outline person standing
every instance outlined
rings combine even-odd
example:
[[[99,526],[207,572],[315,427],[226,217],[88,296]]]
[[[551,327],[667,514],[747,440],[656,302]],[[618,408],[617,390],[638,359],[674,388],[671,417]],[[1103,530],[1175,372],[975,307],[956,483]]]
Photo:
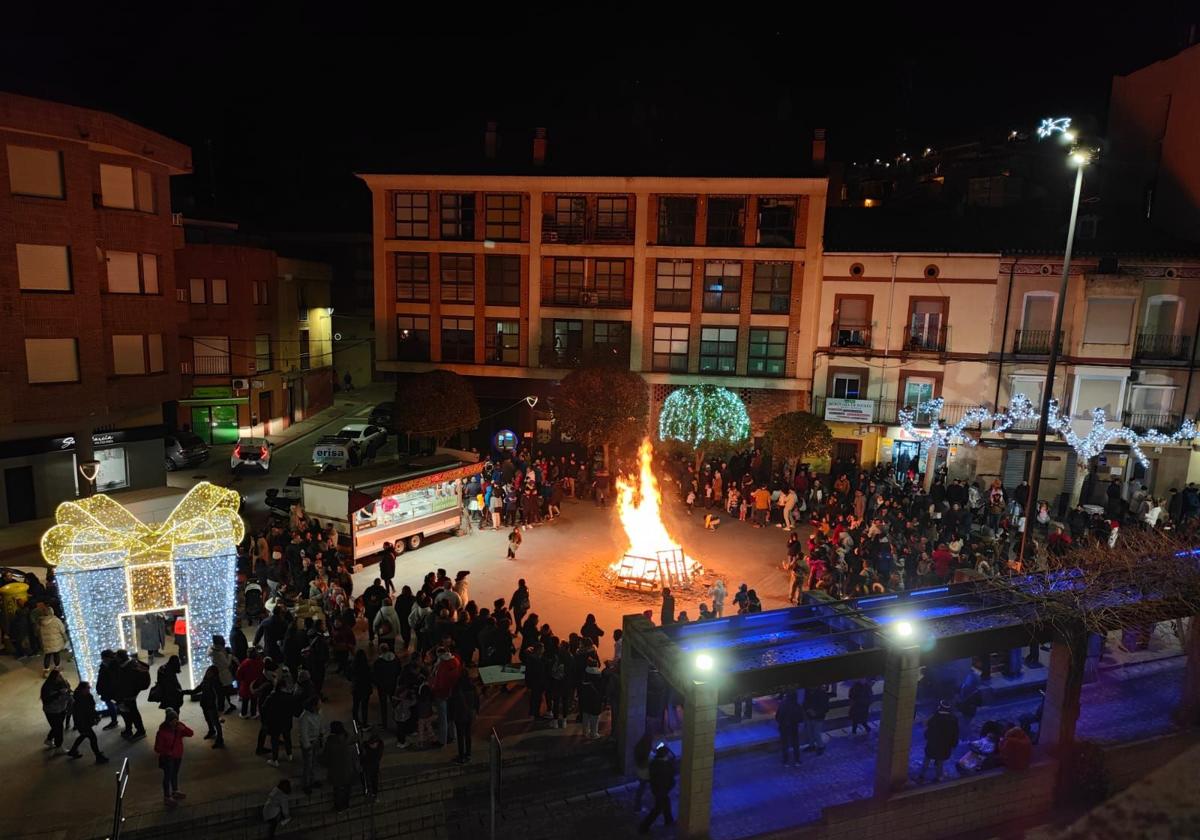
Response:
[[[396,685],[399,675],[399,663],[391,649],[390,643],[380,642],[380,653],[372,665],[372,680],[378,695],[380,708],[381,724],[386,730],[388,723],[388,707],[395,692]]]
[[[274,838],[279,827],[283,826],[290,822],[290,809],[289,796],[291,792],[290,780],[285,778],[280,780],[269,793],[263,809],[263,818],[268,826],[268,838]]]
[[[82,758],[77,749],[85,739],[89,742],[96,764],[108,763],[108,758],[100,751],[94,729],[100,718],[94,697],[91,692],[88,681],[82,681],[75,689],[72,706],[72,713],[76,731],[78,735],[67,754],[72,759]]]
[[[660,613],[660,626],[666,627],[674,623],[675,617],[675,600],[669,587],[663,587],[662,592],[662,601]]]
[[[448,648],[439,647],[436,652],[436,659],[430,679],[431,696],[436,706],[438,715],[438,739],[440,743],[447,744],[455,738],[455,723],[451,713],[451,703],[464,671],[461,660]]]
[[[471,761],[471,731],[479,706],[478,694],[472,680],[464,670],[460,670],[459,676],[449,699],[449,710],[456,739],[458,755],[455,761],[459,764],[465,764]]]
[[[111,650],[107,649],[101,652],[101,660],[97,672],[97,694],[106,706],[105,712],[110,718],[110,722],[103,727],[104,731],[118,727],[117,678],[117,665],[115,655]]]
[[[345,811],[349,806],[352,783],[357,772],[355,752],[349,742],[349,737],[341,721],[332,721],[329,727],[329,734],[326,739],[322,753],[322,763],[326,766],[328,777],[334,793],[334,811]]]
[[[867,677],[852,683],[849,689],[849,698],[848,715],[851,725],[851,733],[855,734],[860,724],[867,733],[872,732],[869,723],[869,716],[870,706],[873,699],[873,690],[871,682]]]
[[[953,750],[958,743],[960,733],[958,720],[953,713],[948,702],[941,701],[936,712],[927,720],[925,728],[925,755],[917,781],[923,783],[926,771],[930,764],[934,764],[934,783],[941,780],[944,762],[950,758]]]
[[[508,538],[508,546],[506,559],[515,560],[517,550],[520,546],[522,542],[522,536],[518,525],[510,531]]]
[[[815,686],[805,689],[803,705],[805,734],[806,742],[805,751],[816,751],[819,755],[825,751],[823,730],[824,721],[829,709],[829,696],[824,686]]]
[[[633,750],[633,756],[638,785],[635,795],[634,810],[640,812],[642,808],[642,803],[644,792],[650,785],[651,736],[647,730],[635,744]]]
[[[372,671],[365,651],[359,649],[355,654],[351,670],[352,696],[352,719],[362,726],[367,725],[369,714],[369,702],[375,688]]]
[[[290,678],[285,675],[285,669],[280,669],[282,673],[277,677],[276,684],[264,698],[261,704],[260,718],[264,729],[271,739],[271,756],[268,760],[268,764],[273,767],[278,767],[280,746],[284,745],[287,761],[292,759],[291,729],[294,712],[293,694],[287,687]]]
[[[390,599],[384,599],[377,612],[370,616],[368,622],[372,638],[377,640],[381,651],[385,643],[390,651],[401,635],[401,629],[404,617],[397,612]],[[366,599],[366,593],[364,593],[364,603]],[[371,587],[366,591],[370,591]]]
[[[776,714],[776,721],[779,731],[780,742],[782,753],[782,762],[784,766],[789,766],[789,749],[792,756],[792,763],[798,766],[800,762],[800,726],[804,713],[797,699],[795,690],[787,690],[782,696]]]
[[[395,592],[393,581],[396,569],[396,552],[392,543],[389,542],[384,545],[379,564],[379,569],[380,581],[383,583],[386,593],[390,594]]]
[[[252,687],[262,678],[264,671],[264,664],[258,648],[251,648],[246,658],[239,664],[236,676],[238,684],[238,693],[241,707],[239,715],[240,719],[249,719],[257,716],[257,700]]]
[[[43,654],[43,679],[49,675],[52,661],[55,668],[61,667],[60,653],[65,649],[67,642],[65,625],[46,604],[39,604],[36,627]]]
[[[298,720],[298,737],[302,755],[302,784],[305,795],[311,795],[312,790],[317,784],[314,778],[316,756],[322,745],[324,725],[319,712],[319,700],[314,696],[307,703]]]
[[[579,707],[582,714],[584,730],[584,737],[588,739],[596,739],[600,737],[598,730],[599,718],[603,705],[603,697],[601,693],[601,671],[593,662],[588,663],[581,678],[578,696]]]
[[[181,667],[178,656],[172,655],[157,671],[155,684],[149,695],[151,702],[157,701],[160,709],[172,708],[177,709],[182,708],[183,698],[183,690],[179,681]]]
[[[231,699],[235,691],[233,684],[235,678],[236,662],[223,636],[219,635],[213,635],[209,654],[211,663],[217,670],[222,702],[218,709],[224,708],[225,713],[232,714],[237,711]]]
[[[212,749],[219,749],[224,748],[222,721],[221,714],[226,700],[218,666],[212,664],[205,672],[200,685],[196,691],[199,695],[201,707],[208,730],[203,740],[213,740]]]
[[[179,720],[178,713],[175,709],[168,708],[165,713],[165,718],[157,732],[154,747],[160,768],[163,772],[163,782],[164,804],[171,809],[187,796],[178,789],[178,780],[183,755],[184,739],[193,736],[193,731]]]
[[[145,726],[137,706],[137,695],[143,690],[149,688],[150,682],[149,668],[134,657],[130,657],[125,650],[120,650],[115,653],[118,666],[117,679],[117,698],[124,725],[121,735],[129,741],[145,737],[146,733]]]
[[[676,766],[675,757],[668,747],[664,744],[658,747],[649,766],[650,787],[654,798],[654,806],[639,825],[639,833],[646,834],[660,814],[664,816],[664,825],[669,826],[675,822],[671,812],[670,793],[675,784]]]
[[[53,748],[55,755],[61,754],[64,737],[64,722],[71,708],[72,698],[71,690],[60,670],[54,669],[44,681],[40,690],[40,698],[44,715],[50,728],[44,743],[47,748]]]
[[[384,749],[384,744],[378,729],[374,727],[369,727],[366,732],[366,738],[362,742],[360,747],[362,768],[367,794],[372,797],[378,796],[380,780],[380,770]]]
[[[387,590],[382,584],[381,578],[375,578],[371,586],[367,587],[362,594],[363,605],[368,629],[369,644],[374,644],[376,632],[375,627],[375,619],[384,604],[388,594]]]
[[[531,603],[530,593],[524,578],[518,580],[518,584],[512,595],[509,604],[510,609],[513,614],[514,626],[518,628],[521,626],[524,616],[530,611]]]
[[[724,605],[727,594],[726,586],[723,579],[718,579],[710,590],[709,594],[712,599],[712,614],[714,618],[718,618],[722,617],[724,609]]]

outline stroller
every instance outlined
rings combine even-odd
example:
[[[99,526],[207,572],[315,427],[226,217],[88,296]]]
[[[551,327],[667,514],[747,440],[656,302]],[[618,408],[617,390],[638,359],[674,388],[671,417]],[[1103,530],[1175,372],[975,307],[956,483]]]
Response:
[[[264,605],[261,585],[254,581],[249,581],[244,588],[244,614],[247,621],[251,623],[255,623],[265,616],[266,612]]]

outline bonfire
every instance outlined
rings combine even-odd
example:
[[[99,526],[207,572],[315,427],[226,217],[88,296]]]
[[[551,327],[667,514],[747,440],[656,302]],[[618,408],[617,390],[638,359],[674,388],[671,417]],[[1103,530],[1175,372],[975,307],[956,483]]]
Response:
[[[616,480],[617,511],[629,543],[624,555],[609,567],[619,585],[641,589],[655,589],[663,586],[686,588],[702,571],[701,565],[685,553],[680,543],[669,534],[661,514],[661,494],[652,469],[653,448],[646,438],[638,449],[638,476],[619,476]]]

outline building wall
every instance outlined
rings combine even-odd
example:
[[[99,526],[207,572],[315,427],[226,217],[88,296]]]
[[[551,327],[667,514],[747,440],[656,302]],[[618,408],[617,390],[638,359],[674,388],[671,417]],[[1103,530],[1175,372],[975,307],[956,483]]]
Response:
[[[161,424],[163,403],[175,397],[179,387],[177,333],[174,310],[175,271],[169,176],[191,171],[190,151],[182,145],[109,114],[8,94],[0,94],[0,371],[0,442],[72,436],[80,442],[80,458],[90,460],[92,433],[140,426],[148,414]],[[49,150],[60,154],[62,197],[34,197],[13,192],[9,146]],[[67,246],[71,289],[64,291],[27,290],[20,287],[16,244]],[[78,381],[52,384],[29,382],[25,339],[77,339]],[[102,163],[147,173],[152,207],[128,210],[105,206],[100,180]],[[110,265],[115,251],[152,256],[158,291],[137,294],[110,292]],[[162,370],[136,374],[116,373],[112,336],[143,336],[143,363],[150,369],[150,335],[161,336]],[[34,475],[35,506],[42,512],[75,495],[74,481],[48,466]],[[134,469],[132,453],[126,453],[133,487],[162,484],[163,459],[159,453],[157,470]],[[8,523],[8,508],[0,509],[0,524]],[[15,462],[4,469],[24,466]]]
[[[329,264],[280,256],[277,266],[279,277],[277,301],[278,334],[280,345],[280,367],[285,385],[291,392],[294,419],[298,421],[332,404],[334,367],[331,292],[332,271]],[[308,335],[308,358],[302,359],[301,335],[305,331]]]

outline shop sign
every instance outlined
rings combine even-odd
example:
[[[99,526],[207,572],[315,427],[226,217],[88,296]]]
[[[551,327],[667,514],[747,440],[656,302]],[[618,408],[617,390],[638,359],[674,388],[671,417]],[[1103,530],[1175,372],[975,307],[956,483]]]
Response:
[[[380,496],[394,496],[412,490],[470,476],[483,472],[484,463],[476,463],[453,469],[442,471],[406,481],[399,482],[383,487]]]
[[[200,399],[229,398],[234,396],[233,389],[227,386],[195,386],[192,390],[192,397]]]
[[[56,437],[28,439],[0,442],[0,458],[18,457],[42,453],[69,452],[76,449],[77,439],[72,434]],[[166,429],[161,425],[139,427],[94,433],[92,437],[92,448],[110,447],[118,444],[162,438]]]
[[[874,400],[833,398],[827,398],[825,402],[825,412],[824,419],[830,421],[856,423],[872,423],[874,418],[874,409],[875,405]]]

